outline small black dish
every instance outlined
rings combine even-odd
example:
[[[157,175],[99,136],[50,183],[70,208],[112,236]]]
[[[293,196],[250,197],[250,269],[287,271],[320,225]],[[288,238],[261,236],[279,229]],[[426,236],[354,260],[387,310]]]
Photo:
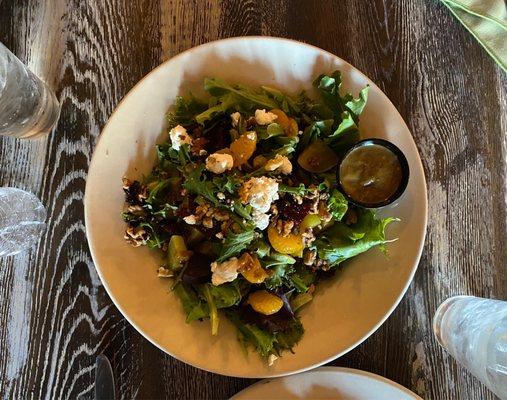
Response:
[[[409,179],[410,172],[408,162],[403,152],[395,145],[387,140],[376,138],[371,138],[362,140],[349,149],[340,162],[337,169],[337,188],[341,191],[348,201],[358,206],[365,208],[370,208],[374,209],[386,206],[394,202],[399,199],[406,189]],[[395,192],[391,195],[387,199],[377,203],[365,203],[357,200],[352,197],[344,190],[340,176],[342,164],[352,152],[360,147],[367,146],[369,145],[378,145],[387,149],[396,156],[400,166],[401,172],[401,179]]]

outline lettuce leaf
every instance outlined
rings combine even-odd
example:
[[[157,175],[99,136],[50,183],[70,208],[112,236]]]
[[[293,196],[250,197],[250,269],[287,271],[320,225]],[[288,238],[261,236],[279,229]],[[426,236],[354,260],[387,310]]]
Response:
[[[325,260],[332,266],[336,266],[345,260],[356,256],[374,247],[378,246],[383,250],[383,245],[390,241],[385,238],[385,230],[386,226],[397,219],[393,218],[377,219],[373,211],[366,209],[357,209],[358,221],[356,224],[349,226],[341,222],[335,223],[332,227],[322,232],[313,244],[312,248],[317,249],[318,257]]]
[[[279,353],[282,350],[288,350],[292,351],[293,347],[300,341],[304,333],[304,329],[302,324],[298,318],[294,318],[289,327],[283,331],[276,333],[275,337],[276,337],[275,347]]]
[[[254,324],[245,323],[241,320],[237,311],[232,309],[226,311],[227,318],[235,325],[238,330],[238,339],[246,346],[251,345],[259,352],[261,356],[266,357],[273,353],[276,340],[276,336],[260,328]]]
[[[334,189],[331,193],[330,197],[327,204],[329,211],[333,217],[333,219],[337,221],[341,221],[341,220],[347,211],[348,207],[348,203],[346,199],[343,194],[336,189]]]

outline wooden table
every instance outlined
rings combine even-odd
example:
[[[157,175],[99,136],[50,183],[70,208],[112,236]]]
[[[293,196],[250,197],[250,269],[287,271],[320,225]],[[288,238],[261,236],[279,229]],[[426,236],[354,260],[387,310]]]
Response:
[[[117,103],[137,81],[161,62],[190,47],[220,38],[245,35],[268,35],[286,37],[314,44],[351,62],[376,82],[397,107],[411,129],[424,163],[429,192],[430,216],[426,246],[415,279],[404,298],[388,321],[362,345],[331,364],[374,372],[402,384],[427,399],[491,399],[495,397],[438,346],[431,331],[432,315],[439,303],[451,295],[463,293],[486,297],[507,298],[506,187],[507,77],[465,29],[435,0],[238,1],[193,0],[37,0],[0,0],[0,39],[55,89],[63,106],[58,128],[48,137],[34,142],[0,138],[0,185],[24,188],[38,194],[49,210],[48,230],[36,249],[26,254],[0,260],[0,397],[5,398],[93,398],[95,356],[102,352],[111,358],[122,398],[228,398],[254,381],[229,378],[204,372],[175,360],[150,344],[126,322],[102,288],[88,250],[83,219],[83,198],[88,166],[100,132]]]

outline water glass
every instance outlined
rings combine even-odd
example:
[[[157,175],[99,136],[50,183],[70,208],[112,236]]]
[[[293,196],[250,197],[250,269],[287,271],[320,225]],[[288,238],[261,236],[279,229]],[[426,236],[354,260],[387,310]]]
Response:
[[[460,364],[466,368],[492,391],[503,400],[507,399],[507,301],[486,299],[469,296],[456,296],[448,299],[440,305],[435,314],[433,324],[434,333],[439,344],[455,358]]]
[[[0,187],[0,257],[14,255],[32,247],[40,238],[46,227],[45,223],[47,215],[44,206],[36,196],[28,192],[16,188],[8,187]]]
[[[50,132],[59,118],[60,107],[55,95],[44,82],[37,77],[13,54],[0,42],[0,135],[14,136],[20,138],[33,138]]]

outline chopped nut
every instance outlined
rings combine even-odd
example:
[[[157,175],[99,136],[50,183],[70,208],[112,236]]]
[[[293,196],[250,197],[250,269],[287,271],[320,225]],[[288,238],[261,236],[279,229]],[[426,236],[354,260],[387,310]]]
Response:
[[[278,232],[282,237],[286,237],[290,235],[295,224],[295,222],[293,221],[285,221],[279,218],[276,222],[275,227]]]
[[[305,250],[304,254],[303,263],[308,266],[309,266],[313,265],[316,259],[317,254],[315,250]]]
[[[162,278],[171,277],[173,276],[173,272],[169,269],[166,268],[162,266],[158,268],[157,272],[157,276]]]
[[[195,225],[197,224],[197,220],[195,215],[190,215],[183,218],[183,219],[187,224],[191,225]]]
[[[221,232],[219,232],[215,234],[216,237],[221,240],[222,239],[224,238],[224,234]]]
[[[203,219],[202,224],[205,227],[210,229],[213,228],[213,220],[209,217],[207,217]]]
[[[146,244],[146,242],[149,238],[149,234],[142,228],[138,228],[130,226],[129,226],[126,231],[124,237],[125,240],[130,244],[135,247],[138,247],[142,245]]]
[[[320,201],[318,205],[318,214],[319,216],[323,222],[328,222],[332,219],[332,215],[330,213],[328,209],[327,204],[325,201]]]
[[[303,243],[305,247],[310,245],[316,238],[313,232],[313,230],[312,228],[308,228],[303,232],[301,234],[303,242]]]

